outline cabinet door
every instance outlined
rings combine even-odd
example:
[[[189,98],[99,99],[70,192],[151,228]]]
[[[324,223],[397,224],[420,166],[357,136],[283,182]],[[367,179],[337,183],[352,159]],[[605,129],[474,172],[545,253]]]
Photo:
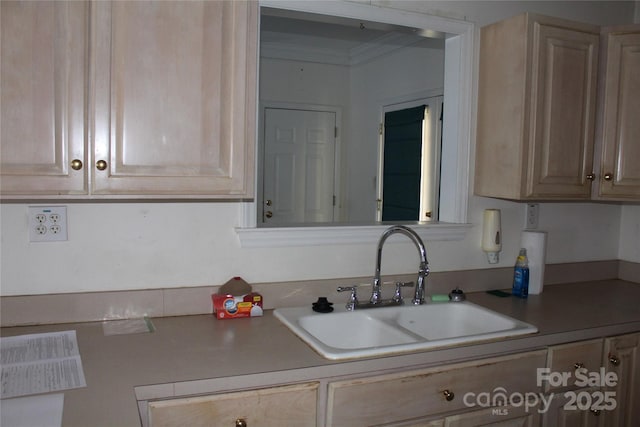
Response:
[[[160,427],[185,426],[193,427],[204,426],[229,426],[240,425],[241,419],[247,427],[257,426],[262,427],[316,427],[316,412],[318,383],[303,384],[207,396],[159,401],[149,403],[149,427]]]
[[[597,389],[579,389],[565,392],[555,393],[546,397],[550,402],[548,409],[543,413],[543,427],[599,427],[603,418],[603,411],[589,409],[588,406],[594,403],[598,398]]]
[[[1,193],[3,197],[18,195],[34,195],[83,194],[87,192],[85,146],[85,102],[87,82],[87,37],[88,19],[86,2],[60,1],[47,2],[1,1],[0,6],[0,55],[1,97],[0,101]]]
[[[616,410],[604,412],[605,426],[618,427],[636,427],[640,425],[640,390],[640,333],[610,337],[605,340],[604,361],[605,370],[617,373],[617,385],[606,390],[614,391],[617,404]]]
[[[536,409],[531,409],[527,411],[522,407],[514,407],[506,406],[508,407],[488,408],[463,414],[451,416],[445,419],[444,427],[478,427],[482,426],[503,427],[538,427],[540,424],[540,415]]]
[[[599,177],[599,197],[626,200],[640,200],[640,33],[640,24],[633,32],[609,34],[607,38],[605,91],[603,103],[603,136],[602,159]]]
[[[475,183],[474,190],[477,195],[520,200],[581,200],[590,198],[593,161],[599,32],[598,27],[540,15],[523,14],[482,28],[480,49]]]
[[[592,173],[595,124],[595,110],[599,35],[567,28],[562,28],[537,21],[533,23],[533,48],[530,100],[531,104],[529,159],[531,163],[528,170],[526,196],[536,198],[590,199],[591,183],[586,176]]]
[[[253,193],[256,89],[257,2],[247,1],[128,2],[94,2],[95,95],[93,117],[94,174],[91,192],[98,195],[196,196],[227,198],[251,197]]]

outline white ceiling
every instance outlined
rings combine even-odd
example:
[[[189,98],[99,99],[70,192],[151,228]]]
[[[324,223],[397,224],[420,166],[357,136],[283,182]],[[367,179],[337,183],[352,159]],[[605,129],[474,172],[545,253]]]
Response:
[[[444,40],[442,34],[433,34],[436,38],[422,36],[423,30],[385,24],[322,15],[263,8],[261,14],[261,29],[260,36],[261,56],[270,58],[291,59],[345,65],[352,65],[364,62],[402,47],[410,46],[444,50]]]

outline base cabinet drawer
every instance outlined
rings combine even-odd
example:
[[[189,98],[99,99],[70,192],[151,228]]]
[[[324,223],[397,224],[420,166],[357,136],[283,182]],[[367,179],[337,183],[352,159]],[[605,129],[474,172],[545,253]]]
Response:
[[[603,339],[597,339],[595,340],[583,341],[549,347],[549,351],[547,365],[549,374],[544,381],[545,392],[555,392],[588,386],[582,384],[591,372],[598,372],[602,364]]]
[[[327,427],[349,427],[383,425],[393,425],[400,422],[440,414],[463,412],[482,408],[482,401],[477,398],[481,396],[500,394],[506,398],[512,393],[540,392],[536,379],[537,369],[546,365],[546,350],[530,352],[464,363],[373,377],[331,382],[328,389]],[[505,404],[504,397],[499,404]]]
[[[148,407],[149,427],[185,426],[192,427],[206,426],[227,427],[243,426],[248,427],[315,427],[317,422],[316,415],[318,382],[295,385],[188,398],[183,398],[149,402]]]

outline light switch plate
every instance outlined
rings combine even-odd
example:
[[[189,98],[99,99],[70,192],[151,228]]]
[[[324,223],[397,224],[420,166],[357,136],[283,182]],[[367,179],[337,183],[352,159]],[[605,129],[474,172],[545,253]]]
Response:
[[[66,206],[28,206],[29,228],[29,242],[68,241],[67,216]]]

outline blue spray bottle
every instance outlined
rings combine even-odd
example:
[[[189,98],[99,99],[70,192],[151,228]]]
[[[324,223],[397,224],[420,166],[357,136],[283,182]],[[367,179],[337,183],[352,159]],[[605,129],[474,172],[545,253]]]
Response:
[[[529,272],[527,255],[526,248],[521,248],[514,269],[514,277],[512,289],[512,295],[522,298],[528,298],[529,278]]]

